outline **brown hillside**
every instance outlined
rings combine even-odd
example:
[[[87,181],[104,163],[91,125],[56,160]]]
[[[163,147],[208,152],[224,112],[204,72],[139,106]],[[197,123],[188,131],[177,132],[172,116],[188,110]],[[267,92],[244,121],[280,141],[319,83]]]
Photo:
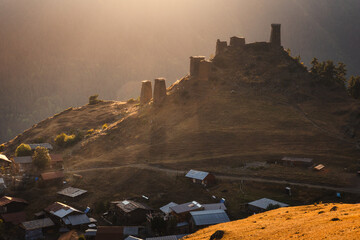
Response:
[[[256,239],[354,239],[358,239],[360,235],[360,205],[332,204],[304,206],[287,208],[283,208],[252,216],[246,219],[217,225],[201,230],[185,238],[187,240],[208,240],[216,231],[221,230],[226,232],[221,240]]]
[[[186,76],[168,88],[166,101],[160,107],[151,103],[140,107],[138,102],[130,103],[106,102],[95,105],[87,105],[81,108],[68,110],[36,125],[6,144],[9,154],[22,142],[29,143],[39,138],[52,143],[55,136],[63,131],[68,132],[79,130],[85,133],[89,129],[101,129],[87,137],[75,146],[67,149],[56,148],[56,151],[66,153],[66,169],[82,169],[100,166],[111,166],[138,163],[156,164],[168,168],[182,169],[197,168],[222,173],[240,175],[260,175],[264,177],[279,178],[290,180],[346,185],[354,181],[344,172],[344,168],[352,173],[360,167],[356,138],[354,135],[359,128],[359,114],[358,103],[347,96],[345,89],[336,84],[320,82],[312,78],[303,66],[291,57],[281,48],[272,48],[268,43],[252,43],[241,49],[229,48],[227,52],[218,55],[213,59],[212,72],[208,81],[202,81],[195,77]],[[308,170],[273,166],[268,166],[254,170],[242,167],[249,163],[278,159],[284,156],[310,157],[326,165],[327,171],[320,174]],[[107,129],[101,130],[103,123],[110,125]],[[341,179],[333,180],[341,173]]]

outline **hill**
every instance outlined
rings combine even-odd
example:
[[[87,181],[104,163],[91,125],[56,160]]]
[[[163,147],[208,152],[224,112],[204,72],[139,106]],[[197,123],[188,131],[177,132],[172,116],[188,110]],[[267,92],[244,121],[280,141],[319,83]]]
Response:
[[[314,205],[287,208],[283,208],[255,215],[242,220],[216,225],[199,231],[194,234],[184,238],[187,240],[196,240],[209,239],[216,231],[221,230],[225,232],[221,240],[240,239],[357,239],[360,233],[359,222],[360,224],[360,208],[359,204],[355,205],[341,204],[320,204]]]
[[[142,106],[136,101],[122,102],[104,101],[96,105],[88,105],[78,108],[71,108],[39,123],[6,144],[7,152],[11,155],[20,143],[29,143],[41,140],[54,143],[54,138],[62,132],[70,133],[76,131],[86,135],[82,141],[73,147],[63,149],[59,147],[55,149],[66,157],[66,168],[70,170],[92,168],[100,166],[116,166],[130,164],[150,164],[173,169],[199,168],[218,173],[257,176],[307,182],[328,183],[344,186],[354,183],[354,173],[359,167],[358,133],[360,125],[358,103],[349,97],[343,86],[337,82],[319,80],[313,77],[305,67],[281,48],[275,48],[266,42],[249,44],[239,48],[229,46],[226,51],[218,54],[212,60],[211,72],[208,80],[202,80],[195,76],[185,76],[167,89],[167,96],[160,106],[150,103]],[[295,168],[290,171],[285,167],[274,165],[262,165],[267,161],[276,161],[284,156],[313,157],[316,163],[324,163],[328,169],[320,174],[307,169]],[[89,129],[97,130],[88,134]],[[108,128],[101,128],[106,123]],[[259,164],[261,167],[250,166]],[[341,178],[334,178],[340,174]]]

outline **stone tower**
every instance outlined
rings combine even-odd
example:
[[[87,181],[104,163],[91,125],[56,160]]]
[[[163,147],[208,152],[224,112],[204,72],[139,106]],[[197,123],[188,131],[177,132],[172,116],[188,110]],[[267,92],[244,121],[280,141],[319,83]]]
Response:
[[[226,50],[227,46],[227,42],[225,41],[220,41],[218,38],[216,45],[216,51],[215,55],[221,54],[222,53]]]
[[[190,59],[190,76],[196,77],[198,75],[199,71],[199,66],[201,61],[206,59],[205,58],[204,56],[191,56]]]
[[[158,105],[162,103],[166,97],[166,83],[164,78],[157,78],[156,80],[155,78],[154,91],[153,98],[154,104]]]
[[[237,48],[241,47],[244,47],[245,45],[245,38],[241,38],[234,36],[235,37],[231,37],[230,40],[230,46],[233,47]]]
[[[275,46],[279,46],[280,48],[281,44],[281,24],[271,24],[271,32],[270,43]]]
[[[142,105],[146,104],[151,101],[152,95],[152,85],[151,81],[147,80],[143,80],[145,81],[142,81],[142,85],[140,99],[140,104]]]
[[[211,62],[206,60],[202,60],[199,65],[199,69],[198,78],[201,80],[208,80],[211,72],[211,67],[212,63]]]

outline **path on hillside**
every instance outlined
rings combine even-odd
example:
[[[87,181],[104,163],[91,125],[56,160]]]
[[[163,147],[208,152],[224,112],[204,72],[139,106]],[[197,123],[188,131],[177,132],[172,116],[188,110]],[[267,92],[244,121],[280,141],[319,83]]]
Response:
[[[306,187],[311,188],[328,190],[332,191],[339,192],[353,193],[360,194],[360,187],[347,188],[341,187],[337,187],[322,185],[303,183],[294,182],[283,180],[278,180],[268,179],[257,177],[235,176],[224,175],[220,174],[215,174],[218,179],[238,181],[247,181],[265,183],[283,184],[284,185]],[[121,169],[128,168],[133,168],[149,170],[166,173],[173,175],[185,175],[187,171],[177,170],[165,168],[143,164],[132,164],[130,165],[126,165],[110,167],[91,168],[87,169],[75,170],[65,171],[65,173],[82,173],[94,171],[101,171]]]

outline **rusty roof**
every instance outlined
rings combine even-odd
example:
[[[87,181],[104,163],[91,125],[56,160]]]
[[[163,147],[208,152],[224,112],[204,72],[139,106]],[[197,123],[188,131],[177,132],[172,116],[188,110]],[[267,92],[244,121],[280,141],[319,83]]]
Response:
[[[56,202],[52,204],[43,210],[58,217],[62,218],[74,212],[78,213],[82,213],[82,212],[72,207],[60,202]]]
[[[51,160],[53,162],[63,162],[63,158],[61,154],[50,154]]]
[[[17,225],[25,221],[26,221],[26,213],[22,211],[21,212],[11,213],[1,214],[1,217],[5,222],[15,224],[13,225]]]
[[[5,197],[0,198],[0,206],[4,206],[10,203],[15,202],[27,204],[29,203],[25,200],[18,198],[11,197],[7,196],[3,196]]]
[[[130,200],[125,200],[123,201],[117,202],[116,206],[126,213],[132,212],[133,211],[137,209],[141,209],[150,210],[152,209],[144,204],[140,203]]]
[[[199,210],[203,209],[203,206],[197,202],[195,201],[191,201],[193,202],[190,202],[182,204],[176,206],[170,207],[171,210],[178,214],[187,212]]]
[[[64,177],[64,173],[62,171],[58,171],[56,172],[49,172],[43,173],[41,174],[41,178],[45,181],[56,179],[62,178]]]
[[[115,240],[123,240],[123,227],[121,226],[99,226],[97,229],[95,240],[110,240],[108,239]]]

